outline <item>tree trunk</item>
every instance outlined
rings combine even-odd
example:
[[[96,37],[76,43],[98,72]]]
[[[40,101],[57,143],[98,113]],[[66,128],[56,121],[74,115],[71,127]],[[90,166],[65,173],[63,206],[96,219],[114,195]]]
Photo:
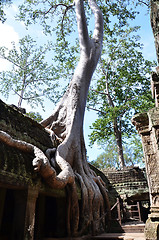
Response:
[[[62,168],[65,164],[69,164],[73,170],[74,176],[80,185],[82,192],[82,204],[79,206],[75,181],[67,185],[68,193],[71,194],[70,201],[71,202],[68,208],[68,233],[74,236],[81,235],[91,230],[91,226],[92,226],[94,234],[102,232],[106,230],[107,220],[110,216],[109,207],[109,202],[106,188],[103,182],[89,167],[87,162],[86,151],[83,133],[83,122],[87,96],[90,83],[92,76],[98,62],[101,53],[103,36],[103,19],[101,11],[94,0],[89,0],[89,5],[95,16],[95,27],[93,37],[94,38],[90,39],[87,28],[83,2],[83,0],[74,0],[75,4],[80,46],[80,58],[79,63],[75,71],[72,79],[64,96],[55,109],[52,115],[41,123],[45,127],[49,129],[54,137],[58,139],[60,143],[57,148],[55,158],[56,163]],[[64,169],[59,175],[60,179],[65,179],[70,173]]]
[[[117,145],[119,160],[120,168],[123,169],[124,169],[125,165],[125,162],[123,152],[122,140],[122,136],[121,129],[120,131],[116,121],[114,121],[114,132]]]
[[[157,57],[158,63],[159,61],[159,1],[153,0],[151,0],[151,12],[150,16],[151,20],[151,25],[155,41],[155,45]]]
[[[96,175],[94,171],[90,169],[87,161],[85,143],[83,133],[83,124],[87,95],[91,79],[101,53],[103,36],[103,20],[101,11],[96,4],[95,0],[89,0],[89,4],[95,16],[95,27],[93,37],[94,38],[90,39],[87,28],[83,2],[83,0],[74,0],[75,4],[81,54],[80,55],[80,60],[73,77],[66,92],[54,111],[52,115],[41,123],[50,132],[53,142],[57,142],[57,149],[48,149],[45,154],[39,149],[33,145],[25,142],[13,139],[11,136],[4,132],[0,131],[0,140],[9,145],[17,148],[23,151],[28,151],[34,153],[35,157],[33,161],[34,170],[38,171],[45,180],[51,187],[60,189],[65,187],[68,193],[67,218],[67,230],[69,236],[80,236],[87,233],[99,234],[100,233],[106,231],[110,217],[110,209],[106,186],[100,177]],[[77,183],[80,187],[81,191],[81,201],[79,202],[77,191]],[[56,168],[58,164],[58,173],[57,175]]]
[[[22,104],[23,97],[24,93],[24,89],[22,88],[19,98],[18,103],[18,108],[21,108]]]
[[[80,55],[80,60],[73,77],[66,92],[54,111],[52,115],[41,123],[50,132],[53,142],[57,142],[57,149],[48,149],[45,154],[39,149],[33,145],[22,141],[13,139],[10,135],[0,130],[0,140],[12,147],[15,147],[23,151],[28,151],[34,153],[35,157],[33,161],[34,171],[38,171],[48,184],[54,188],[66,188],[68,192],[67,226],[68,236],[76,236],[90,233],[97,234],[106,231],[110,217],[110,209],[106,186],[100,177],[96,175],[94,171],[90,169],[87,161],[85,143],[83,133],[83,124],[87,95],[91,79],[101,53],[103,36],[103,19],[101,11],[96,4],[95,0],[89,0],[89,5],[95,16],[95,27],[93,37],[94,38],[90,39],[87,28],[83,0],[74,0],[75,4],[81,54]],[[79,202],[76,185],[79,184],[81,191],[81,201]],[[58,164],[58,173],[57,175],[56,168]]]
[[[121,129],[119,129],[117,121],[117,117],[115,117],[114,120],[113,124],[114,132],[115,137],[118,151],[118,154],[120,167],[122,170],[125,166],[125,162],[123,152],[122,140],[122,136]],[[114,108],[115,106],[109,91],[109,89],[108,74],[110,63],[110,61],[107,66],[107,67],[106,71],[102,65],[102,67],[103,75],[104,73],[106,84],[105,82],[106,89],[106,93],[107,99],[109,106]]]

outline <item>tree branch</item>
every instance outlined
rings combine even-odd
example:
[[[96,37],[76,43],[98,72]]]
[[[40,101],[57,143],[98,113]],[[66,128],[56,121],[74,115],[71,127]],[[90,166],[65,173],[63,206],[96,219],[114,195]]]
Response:
[[[98,91],[94,89],[90,89],[90,91],[93,91],[100,94],[107,96],[108,94],[104,92]]]
[[[83,50],[89,54],[90,50],[90,45],[89,47],[90,40],[89,36],[88,31],[86,20],[85,12],[84,7],[83,0],[75,0],[76,12],[77,22],[79,37],[80,46],[81,50]]]
[[[41,11],[38,11],[34,12],[33,18],[34,17],[35,18],[37,13],[40,13],[44,15],[45,16],[49,13],[50,13],[53,8],[55,10],[52,12],[55,12],[58,7],[61,6],[66,7],[64,8],[69,8],[73,7],[73,5],[69,5],[69,6],[63,3],[58,3],[60,4],[52,5],[50,2],[49,4],[51,5],[49,9],[45,12]]]
[[[24,71],[25,69],[20,65],[19,65],[15,62],[9,58],[5,56],[0,53],[0,58],[4,59],[10,62],[16,66]]]
[[[96,111],[103,114],[104,115],[107,113],[103,111],[100,111],[100,110],[87,106],[87,108],[91,110]]]
[[[114,103],[112,98],[111,97],[110,93],[109,92],[109,86],[108,77],[108,73],[111,61],[111,58],[107,65],[107,69],[105,70],[102,64],[102,59],[101,62],[101,68],[103,73],[105,77],[106,85],[105,83],[106,89],[107,99],[110,106],[114,107]]]
[[[147,6],[147,7],[151,7],[149,6],[151,5],[141,0],[138,0],[138,2],[143,4]]]
[[[64,23],[63,25],[64,22],[64,19],[68,10],[74,6],[74,1],[73,4],[68,6],[67,5],[63,15],[61,27],[62,36],[64,37],[63,28]]]
[[[96,3],[96,1],[94,0],[89,0],[89,5],[94,14],[95,20],[95,28],[93,33],[93,37],[95,40],[96,41],[102,43],[103,39],[103,16],[102,12]]]

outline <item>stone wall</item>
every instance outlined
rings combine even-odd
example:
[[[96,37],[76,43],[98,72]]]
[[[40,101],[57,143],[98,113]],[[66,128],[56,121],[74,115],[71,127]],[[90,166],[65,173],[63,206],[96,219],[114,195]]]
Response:
[[[146,177],[145,172],[145,170],[138,167],[127,168],[123,170],[115,170],[108,169],[110,170],[104,169],[102,170],[110,182],[113,187],[114,187],[116,191],[123,200],[127,200],[129,198],[136,200],[142,199],[142,200],[146,199],[147,200],[149,199],[148,194],[148,186]]]
[[[152,75],[152,95],[155,99],[155,103],[156,107],[152,109],[145,113],[138,114],[133,117],[132,122],[136,127],[141,137],[142,141],[143,148],[145,160],[146,170],[148,182],[150,197],[151,208],[151,212],[148,219],[146,223],[145,232],[146,240],[155,240],[159,239],[159,73],[154,72]]]
[[[66,214],[67,210],[66,205],[66,189],[60,190],[50,188],[44,181],[38,173],[34,172],[32,162],[34,157],[32,153],[23,152],[0,141],[0,239],[12,239],[21,240],[25,239],[30,240],[34,240],[34,226],[36,230],[37,239],[39,239],[46,236],[46,220],[50,219],[49,216],[49,211],[46,211],[49,202],[50,211],[55,214],[54,219],[56,228],[66,225]],[[0,100],[0,130],[8,133],[12,137],[17,140],[22,140],[28,143],[30,143],[36,146],[45,152],[46,148],[52,148],[52,143],[49,135],[42,126],[35,121],[22,114],[22,113],[7,105]],[[63,209],[63,217],[61,220],[60,209]],[[56,234],[64,235],[65,232],[61,228],[61,232]],[[38,219],[41,223],[40,226],[35,218],[38,214]],[[48,200],[50,198],[52,203],[53,201],[54,205],[52,207]],[[80,196],[80,190],[79,192],[79,198]],[[51,234],[55,234],[52,231]]]

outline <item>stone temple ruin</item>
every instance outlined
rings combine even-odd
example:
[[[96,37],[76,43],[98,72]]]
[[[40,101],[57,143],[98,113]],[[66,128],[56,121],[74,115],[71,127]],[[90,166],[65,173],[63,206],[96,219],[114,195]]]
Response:
[[[120,206],[120,210],[119,208],[120,213],[117,217],[120,223],[131,222],[141,222],[145,223],[148,217],[149,209],[149,193],[147,181],[145,174],[145,170],[138,167],[133,167],[131,168],[127,168],[123,170],[118,170],[104,169],[103,172],[105,175],[109,180],[108,189],[109,189],[109,193],[115,200],[119,198]],[[111,202],[113,201],[112,199]],[[112,214],[113,216],[113,211]]]
[[[34,157],[31,153],[26,153],[9,146],[3,142],[0,142],[0,240],[12,239],[21,240],[25,239],[29,240],[48,239],[56,239],[67,238],[66,222],[68,193],[66,189],[62,190],[57,190],[49,187],[44,181],[40,175],[33,170],[32,161]],[[142,139],[146,166],[146,171],[137,167],[127,168],[123,170],[103,169],[102,172],[90,165],[90,166],[104,181],[108,190],[112,218],[109,231],[112,232],[127,232],[126,222],[144,223],[139,231],[145,231],[145,240],[155,240],[159,239],[159,177],[158,173],[159,157],[159,109],[158,105],[159,99],[159,78],[157,74],[153,72],[152,79],[152,91],[156,101],[156,107],[150,110],[146,113],[138,114],[133,117],[132,122],[136,127]],[[41,125],[24,115],[22,113],[0,101],[0,130],[6,132],[14,138],[22,140],[34,144],[44,151],[48,148],[53,146],[49,135]],[[81,198],[81,192],[79,187],[79,202]],[[131,227],[130,231],[137,231]]]
[[[10,147],[4,143],[0,142],[0,240],[7,239],[19,240],[28,239],[42,239],[52,237],[61,237],[66,236],[66,227],[65,220],[67,199],[66,196],[66,191],[56,190],[49,187],[45,184],[41,178],[41,176],[34,172],[32,165],[33,156],[31,154],[20,151],[16,148]],[[5,131],[13,137],[38,145],[44,152],[50,145],[51,148],[52,144],[48,133],[44,130],[42,126],[29,118],[0,101],[0,130]]]
[[[155,240],[159,239],[159,175],[158,171],[159,165],[159,75],[155,71],[152,75],[152,94],[155,100],[155,108],[152,109],[145,113],[138,114],[133,117],[132,122],[135,126],[141,136],[145,159],[145,161],[148,183],[149,187],[150,201],[151,208],[145,228],[145,236],[147,240]]]
[[[38,173],[34,172],[32,165],[33,158],[32,154],[23,152],[0,141],[0,229],[0,240],[13,239],[19,240],[28,239],[58,239],[67,237],[66,223],[67,207],[67,190],[56,190],[49,187]],[[122,232],[126,231],[126,226],[122,224],[128,221],[146,222],[149,209],[149,191],[145,174],[145,171],[138,168],[128,168],[122,171],[116,170],[104,170],[102,172],[91,166],[96,173],[101,176],[107,187],[112,211],[112,217],[110,232]],[[49,135],[41,125],[9,106],[0,101],[0,130],[6,132],[16,139],[19,139],[34,144],[44,151],[49,147],[53,147]],[[151,213],[148,221],[154,216],[156,208],[151,208]],[[79,202],[81,198],[81,192],[79,188]],[[146,229],[148,228],[147,222]]]

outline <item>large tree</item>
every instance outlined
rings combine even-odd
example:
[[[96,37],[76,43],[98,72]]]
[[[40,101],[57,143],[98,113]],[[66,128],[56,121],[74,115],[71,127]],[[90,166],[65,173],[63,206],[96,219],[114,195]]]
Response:
[[[75,31],[74,26],[74,18],[72,12],[72,5],[70,5],[70,1],[66,1],[61,3],[55,0],[51,2],[43,1],[43,5],[39,9],[37,1],[31,1],[25,0],[25,4],[20,6],[20,14],[19,19],[24,20],[27,25],[34,23],[39,20],[43,27],[45,32],[50,32],[56,29],[57,41],[54,46],[55,54],[54,60],[57,64],[56,78],[60,78],[60,80],[64,80],[73,74],[74,65],[75,65],[78,58],[78,49],[74,38],[74,41],[68,40],[72,31]],[[112,56],[115,51],[115,59],[112,58],[111,63],[115,60],[115,64],[119,48],[122,44],[121,42],[118,47],[119,40],[120,42],[123,37],[123,43],[125,39],[124,33],[128,31],[125,27],[129,21],[134,19],[137,13],[132,7],[127,0],[117,1],[109,1],[104,2],[98,0],[98,3],[103,12],[104,24],[104,53],[106,55],[108,51]],[[120,128],[119,124],[117,119],[114,119],[114,123],[113,126],[116,137],[119,155],[119,160],[121,164],[121,168],[125,166],[123,155],[122,144],[122,140]],[[57,21],[53,25],[53,29],[50,25],[49,18],[50,13],[52,19],[55,13],[57,13]],[[103,76],[107,71],[107,64],[105,60],[102,62],[103,66]],[[137,5],[141,3],[148,5],[149,1],[132,1]],[[118,110],[116,108],[110,107],[112,111],[111,110],[111,115],[116,114]],[[105,46],[108,43],[110,47],[109,51]],[[136,69],[133,74],[133,79],[135,74],[138,74]],[[131,46],[131,39],[129,45],[124,48]],[[149,68],[149,62],[145,70]],[[135,61],[136,65],[134,67],[135,70],[137,63],[136,59]],[[68,16],[68,9],[71,12]],[[125,57],[126,59],[126,51],[124,50]],[[136,44],[134,38],[133,45]],[[87,0],[84,5],[87,6]],[[106,116],[106,122],[109,120]],[[127,126],[127,120],[124,125]],[[122,65],[124,65],[124,62],[121,61]],[[88,11],[89,8],[84,8]],[[140,60],[140,55],[137,56]],[[103,121],[103,126],[106,125]],[[120,60],[122,58],[119,54]],[[116,35],[114,38],[114,33]],[[124,42],[122,48],[123,50]],[[134,66],[132,64],[131,68]],[[102,133],[104,132],[102,128]],[[63,13],[62,15],[59,13]],[[133,60],[134,54],[132,58]]]
[[[91,143],[97,142],[99,144],[106,142],[113,136],[115,137],[120,167],[124,168],[126,164],[124,158],[123,143],[125,139],[130,139],[135,130],[131,123],[131,118],[135,112],[142,112],[147,110],[153,106],[154,102],[151,96],[150,85],[150,74],[155,63],[144,59],[142,52],[142,46],[139,41],[139,36],[135,34],[138,28],[139,27],[133,27],[125,26],[122,28],[118,28],[113,31],[109,40],[104,46],[104,53],[101,58],[100,64],[97,73],[95,85],[91,87],[89,107],[97,111],[98,115],[98,119],[92,124],[92,132],[90,136]],[[113,28],[117,28],[115,24]]]
[[[52,44],[49,42],[43,46],[37,47],[37,42],[28,35],[19,40],[19,44],[18,46],[12,41],[12,48],[10,49],[0,46],[0,58],[7,60],[11,66],[9,70],[0,72],[0,91],[7,99],[11,92],[17,96],[18,101],[17,103],[18,107],[22,107],[22,102],[25,101],[32,106],[36,106],[40,104],[43,108],[43,103],[44,97],[49,99],[54,102],[56,101],[57,97],[57,89],[58,83],[54,76],[54,65],[47,62],[46,59],[48,52],[52,50]]]
[[[36,157],[33,162],[34,168],[43,176],[50,186],[57,188],[62,188],[67,187],[69,195],[67,222],[67,226],[68,234],[75,236],[90,232],[91,228],[94,234],[102,232],[106,230],[107,222],[109,215],[109,204],[106,187],[102,180],[90,169],[87,160],[83,132],[83,122],[87,96],[91,79],[96,67],[101,54],[103,37],[103,21],[102,12],[94,0],[89,0],[89,5],[95,16],[95,24],[93,36],[90,38],[87,27],[86,19],[83,0],[74,0],[77,19],[77,24],[79,36],[80,54],[80,59],[69,85],[64,95],[50,117],[40,123],[50,132],[53,141],[58,142],[57,150],[53,149],[47,151],[46,156],[38,149],[34,146],[30,144],[14,140],[5,133],[1,132],[0,139],[16,147],[28,149],[28,151],[33,151]],[[59,174],[56,174],[56,170],[49,164],[49,158],[62,169]],[[79,184],[81,191],[81,204],[79,202],[76,183]],[[52,158],[53,154],[56,156]]]
[[[117,145],[115,139],[116,138],[110,138],[109,141],[103,142],[103,151],[97,158],[92,161],[91,160],[91,164],[100,169],[111,168],[113,168],[120,169],[121,165],[120,167],[118,152]],[[137,165],[144,166],[143,160],[143,156],[142,145],[140,137],[135,133],[134,136],[129,139],[128,142],[123,145],[124,159],[126,166],[132,166]]]
[[[76,212],[73,212],[74,224],[72,225],[74,235],[79,231],[79,222],[80,224],[80,231],[82,231],[91,224],[92,220],[94,224],[94,231],[99,232],[101,228],[103,228],[105,224],[104,212],[108,206],[106,190],[102,183],[94,174],[87,163],[86,152],[83,133],[83,122],[87,96],[91,79],[101,53],[103,36],[103,21],[102,12],[96,4],[94,0],[90,0],[89,4],[95,16],[95,27],[93,36],[91,39],[88,32],[83,2],[82,0],[76,0],[75,3],[79,38],[80,48],[80,59],[68,88],[60,102],[55,109],[52,115],[41,123],[42,125],[51,130],[53,135],[57,136],[61,143],[57,148],[56,153],[56,163],[63,168],[64,166],[69,164],[73,170],[73,171],[76,176],[81,187],[83,199],[82,209],[79,212],[78,201],[74,199],[72,200],[76,206]],[[70,172],[65,167],[61,173],[61,185],[67,185],[65,184],[71,180],[65,181],[66,177],[70,176]],[[103,226],[101,223],[100,218],[102,218]]]
[[[58,142],[56,150],[47,150],[46,155],[36,147],[30,144],[12,139],[8,134],[0,131],[0,139],[10,145],[29,151],[33,151],[36,157],[33,162],[35,169],[43,176],[50,186],[57,188],[67,188],[69,198],[67,220],[67,226],[68,234],[75,236],[90,232],[92,227],[94,233],[105,231],[109,214],[109,203],[107,195],[107,191],[103,182],[89,167],[86,157],[86,152],[83,134],[83,121],[87,95],[91,79],[99,59],[101,53],[103,37],[103,19],[101,11],[94,0],[89,0],[88,3],[95,16],[95,27],[92,37],[89,36],[87,28],[85,12],[86,7],[83,0],[74,0],[76,12],[79,37],[80,53],[80,59],[71,81],[63,97],[53,112],[52,115],[41,123],[50,133],[53,141]],[[66,32],[70,34],[73,29],[72,25],[75,19],[72,14],[68,17],[66,14],[68,9],[72,10],[72,5],[68,5],[70,1],[61,2],[61,1],[44,1],[25,0],[28,4],[29,9],[23,5],[21,18],[25,17],[25,13],[29,14],[30,19],[27,19],[27,23],[35,22],[36,18],[40,19],[41,23],[45,25],[45,31],[50,31],[49,25],[46,25],[49,13],[53,14],[56,10],[60,10],[57,15],[57,25],[60,20],[60,13],[63,13],[61,25],[61,35],[59,34],[60,30],[57,29],[58,38],[57,39],[58,44],[56,50],[61,57],[56,59],[62,64],[58,66],[64,65],[64,61],[70,52],[76,50],[72,48],[68,51],[69,44],[64,37]],[[120,26],[125,24],[125,16],[129,13],[124,4],[127,1],[118,1],[110,5],[111,1],[105,1],[108,5],[108,9],[102,8],[105,21],[108,25],[108,32],[110,27],[109,14],[112,9],[112,14],[117,16]],[[50,165],[49,159],[59,166],[61,170],[59,174],[55,171],[57,170]],[[79,184],[81,191],[81,202],[78,201],[77,186]],[[42,6],[45,2],[49,7],[42,10]],[[119,3],[125,9],[120,12]],[[40,9],[35,8],[40,2]],[[32,8],[32,3],[35,6]],[[55,30],[57,28],[53,25]],[[102,1],[97,2],[102,3]]]

